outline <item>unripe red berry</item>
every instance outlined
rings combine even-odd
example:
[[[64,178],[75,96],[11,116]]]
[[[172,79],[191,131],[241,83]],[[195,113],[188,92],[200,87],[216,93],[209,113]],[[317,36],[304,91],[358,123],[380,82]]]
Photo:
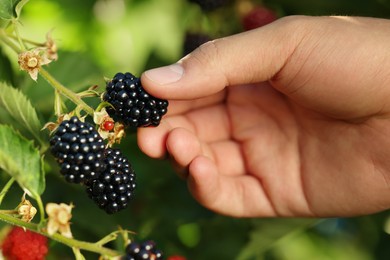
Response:
[[[44,260],[46,255],[48,252],[47,238],[44,236],[34,232],[18,227],[13,227],[4,240],[1,246],[2,252],[6,259],[13,260]]]
[[[109,131],[113,130],[114,129],[114,125],[115,125],[113,121],[105,121],[103,124],[103,126],[104,130]]]

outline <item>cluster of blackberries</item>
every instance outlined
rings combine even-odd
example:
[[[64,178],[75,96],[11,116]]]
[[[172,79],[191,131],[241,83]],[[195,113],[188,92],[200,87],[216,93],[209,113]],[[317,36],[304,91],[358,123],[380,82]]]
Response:
[[[92,124],[80,121],[78,117],[74,116],[67,120],[63,120],[54,133],[50,140],[51,152],[60,166],[60,172],[68,182],[84,184],[89,195],[98,206],[110,214],[114,213],[126,207],[133,194],[136,185],[135,178],[135,174],[130,164],[118,149],[106,149],[103,140]]]
[[[156,248],[156,245],[154,241],[149,240],[141,243],[133,242],[129,243],[126,247],[126,253],[122,258],[121,260],[162,260],[163,258],[163,252]]]
[[[103,95],[103,100],[111,104],[113,106],[107,108],[107,112],[117,121],[121,122],[127,126],[135,127],[158,126],[163,115],[167,114],[168,101],[156,98],[147,93],[142,86],[139,78],[128,72],[124,73],[117,73],[112,80],[108,81],[106,87],[106,91]]]

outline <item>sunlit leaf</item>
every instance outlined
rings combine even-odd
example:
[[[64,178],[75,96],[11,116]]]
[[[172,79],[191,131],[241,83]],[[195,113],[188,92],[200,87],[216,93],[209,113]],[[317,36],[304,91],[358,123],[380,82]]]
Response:
[[[0,19],[9,20],[13,18],[18,18],[20,14],[23,7],[29,0],[0,0]]]
[[[28,0],[22,0],[18,1],[18,2],[15,7],[16,18],[19,18],[21,11],[24,5],[28,2],[30,1]]]
[[[34,198],[36,198],[43,193],[45,186],[45,182],[41,157],[39,151],[33,146],[33,142],[26,139],[8,125],[0,125],[0,168],[2,169],[16,179],[19,184],[28,194]]]
[[[0,0],[0,19],[9,20],[10,20],[15,17],[17,17],[17,15],[15,9],[19,2],[21,2],[21,0]]]

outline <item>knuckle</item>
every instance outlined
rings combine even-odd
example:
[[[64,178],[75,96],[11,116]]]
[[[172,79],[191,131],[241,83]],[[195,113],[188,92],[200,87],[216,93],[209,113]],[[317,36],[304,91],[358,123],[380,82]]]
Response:
[[[219,54],[219,50],[218,41],[220,40],[213,40],[205,43],[199,46],[193,53],[193,55],[197,61],[201,65],[207,65],[215,63],[216,60],[218,60]]]

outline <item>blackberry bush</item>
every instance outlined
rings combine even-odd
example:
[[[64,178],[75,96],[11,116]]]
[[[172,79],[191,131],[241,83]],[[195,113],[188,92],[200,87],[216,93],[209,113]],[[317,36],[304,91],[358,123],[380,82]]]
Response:
[[[98,206],[109,214],[115,213],[123,209],[128,205],[128,201],[132,198],[134,190],[136,186],[135,177],[135,173],[127,158],[124,157],[119,149],[113,149],[109,148],[105,150],[104,159],[105,170],[98,178],[86,183],[88,195]]]
[[[141,243],[135,242],[129,243],[126,248],[126,253],[122,258],[122,260],[162,260],[163,258],[163,252],[156,248],[156,245],[154,241],[148,240]]]
[[[155,126],[159,125],[162,116],[166,114],[169,101],[156,98],[147,93],[142,86],[139,79],[127,71],[126,73],[117,73],[112,80],[109,81],[106,86],[106,91],[103,95],[103,100],[111,104],[114,108],[108,107],[106,111],[117,120],[127,126],[138,127]]]
[[[50,140],[51,152],[56,159],[60,166],[60,173],[64,176],[66,181],[73,183],[83,183],[97,178],[103,170],[104,168],[103,160],[105,147],[103,140],[93,126],[89,123],[80,121],[75,115],[68,120],[62,121],[51,138]]]

